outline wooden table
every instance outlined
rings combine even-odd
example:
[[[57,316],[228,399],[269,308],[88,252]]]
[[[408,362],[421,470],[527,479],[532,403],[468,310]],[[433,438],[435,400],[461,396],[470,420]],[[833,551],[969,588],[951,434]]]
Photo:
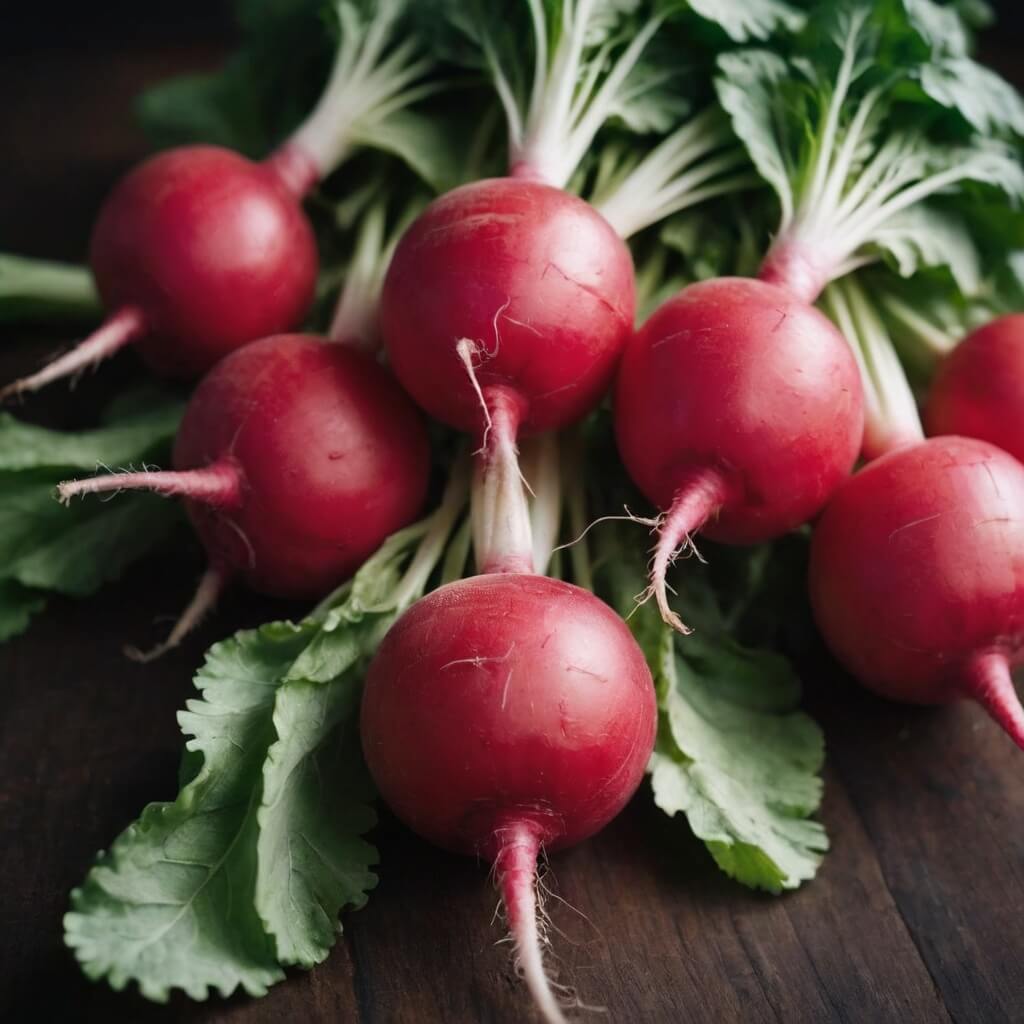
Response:
[[[553,909],[563,967],[588,1003],[605,1006],[615,1022],[984,1022],[1024,1020],[1024,756],[973,706],[927,713],[883,704],[854,688],[829,666],[807,679],[809,709],[825,727],[829,753],[824,817],[834,844],[817,881],[782,899],[754,894],[724,879],[682,821],[670,821],[653,809],[646,789],[604,834],[552,864],[560,903]],[[144,669],[123,659],[120,644],[154,637],[153,617],[181,607],[200,569],[199,554],[148,563],[88,602],[54,601],[27,635],[0,649],[0,1021],[362,1022],[366,1024],[508,1022],[528,1019],[528,1006],[492,918],[496,900],[483,866],[436,852],[386,818],[378,834],[382,881],[366,909],[345,919],[345,933],[328,962],[308,975],[297,972],[260,1001],[237,997],[196,1005],[178,996],[163,1008],[84,980],[62,942],[61,920],[70,888],[82,879],[96,850],[111,841],[148,800],[172,798],[181,743],[173,713],[191,693],[190,677],[207,645],[237,628],[296,610],[234,593],[182,650]],[[119,27],[120,35],[89,34],[89,48],[35,37],[0,59],[0,249],[81,259],[95,207],[114,176],[145,148],[130,119],[130,99],[139,88],[177,69],[209,67],[224,49],[224,27],[200,20],[175,27],[170,4],[166,20]],[[25,406],[25,414],[52,425],[75,426],[134,369],[127,355],[70,394],[61,386]],[[0,352],[0,381],[37,363],[60,336],[8,332]]]

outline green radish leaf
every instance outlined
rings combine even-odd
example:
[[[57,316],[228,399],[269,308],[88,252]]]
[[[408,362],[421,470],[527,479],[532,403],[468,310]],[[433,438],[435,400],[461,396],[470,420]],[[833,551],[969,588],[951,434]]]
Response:
[[[975,274],[969,249],[991,245],[996,228],[980,231],[977,219],[971,226],[971,238],[951,225],[985,202],[1016,210],[1024,198],[1024,176],[1017,151],[1000,137],[1024,124],[1024,107],[1012,88],[988,71],[977,71],[966,56],[930,55],[913,31],[909,15],[889,3],[881,6],[855,1],[839,5],[822,5],[812,17],[822,45],[803,48],[799,57],[785,60],[775,51],[742,50],[721,54],[716,85],[720,101],[760,174],[778,195],[781,216],[767,259],[782,253],[811,254],[823,284],[886,254],[902,273],[944,262],[967,288]],[[972,99],[958,97],[957,69],[963,70]],[[921,207],[922,202],[942,202],[945,216]],[[930,17],[935,13],[929,4],[918,5]],[[957,40],[943,44],[948,49],[962,46]],[[952,24],[963,27],[954,11]],[[918,39],[908,52],[905,43]]]
[[[734,42],[741,43],[757,40],[764,40],[781,31],[797,33],[803,26],[807,16],[792,4],[776,0],[689,0],[689,6],[702,18],[717,23]]]
[[[374,824],[371,788],[358,746],[356,716],[365,663],[411,593],[401,594],[402,570],[431,523],[427,520],[391,537],[350,582],[298,625],[281,622],[242,632],[212,647],[194,682],[202,699],[189,701],[178,717],[187,743],[179,774],[180,793],[173,802],[151,804],[97,861],[83,885],[72,893],[70,911],[65,918],[65,937],[89,978],[105,978],[118,990],[134,980],[145,997],[164,1002],[175,988],[202,1000],[213,990],[227,996],[238,988],[257,996],[283,977],[282,964],[310,966],[324,959],[338,934],[337,915],[343,907],[360,907],[375,884],[376,850],[361,838]]]
[[[160,147],[204,142],[234,148],[253,159],[263,157],[292,131],[311,109],[326,78],[331,59],[332,33],[327,27],[331,20],[323,15],[332,6],[321,0],[291,0],[286,4],[251,0],[234,5],[244,34],[241,47],[215,72],[180,75],[151,87],[136,100],[136,113],[147,135]]]
[[[829,845],[823,825],[808,818],[819,808],[823,787],[820,775],[825,753],[821,729],[797,708],[800,684],[785,660],[772,652],[747,650],[721,637],[711,641],[691,636],[677,644],[670,628],[661,626],[664,637],[655,661],[661,713],[659,741],[650,765],[655,803],[670,816],[684,812],[695,835],[704,841],[722,871],[746,885],[772,892],[795,888],[814,876]]]
[[[445,119],[430,117],[409,109],[401,109],[393,112],[383,120],[371,126],[364,135],[356,134],[355,139],[359,144],[386,152],[400,159],[435,192],[442,193],[467,180],[462,166],[465,158],[464,139],[458,138],[458,128],[463,127]]]
[[[721,74],[716,80],[719,101],[732,120],[735,135],[744,143],[757,170],[779,196],[792,197],[790,178],[792,171],[790,159],[780,139],[775,118],[775,97],[781,87],[791,79],[791,71],[784,59],[767,50],[749,50],[723,54],[717,59]]]
[[[911,277],[922,268],[944,266],[948,268],[962,294],[971,295],[977,292],[981,284],[982,273],[980,257],[970,232],[962,220],[938,208],[923,204],[908,209],[891,219],[875,236],[874,245],[886,255],[902,277]]]
[[[56,431],[24,423],[7,414],[0,414],[0,580],[41,591],[53,591],[74,596],[86,596],[120,574],[124,568],[163,542],[180,520],[179,505],[153,495],[137,493],[119,496],[116,501],[80,500],[65,508],[55,499],[56,484],[77,472],[92,472],[103,466],[131,466],[166,457],[183,410],[181,402],[147,392],[136,397],[124,396],[115,415],[102,428],[74,433]]]
[[[116,417],[100,428],[71,433],[53,430],[26,423],[0,411],[0,472],[18,472],[34,470],[85,471],[92,473],[100,466],[122,467],[151,456],[174,436],[183,411],[182,403],[145,392],[139,404],[142,408],[131,409],[125,405],[126,396],[122,396],[121,407],[126,415]]]
[[[358,745],[357,715],[362,679],[369,658],[400,611],[393,598],[411,545],[422,533],[418,526],[392,536],[354,578],[344,597],[323,614],[316,631],[284,673],[273,711],[276,740],[269,749],[263,770],[263,793],[258,815],[256,907],[282,963],[311,967],[326,958],[337,936],[337,917],[342,908],[361,908],[377,880],[371,869],[378,859],[375,849],[361,838],[377,820],[370,804],[373,792]]]
[[[274,708],[275,743],[269,749],[263,772],[263,795],[258,815],[256,907],[283,963],[311,967],[325,960],[337,937],[339,911],[363,907],[377,880],[371,868],[377,861],[376,849],[360,837],[375,825],[372,786],[360,753],[357,723],[362,673],[351,671],[326,683],[290,679],[279,689]]]
[[[957,7],[966,5],[937,3],[933,0],[901,0],[908,24],[936,55],[965,55],[970,47],[970,36],[967,30],[967,23]]]
[[[256,849],[262,765],[274,737],[272,717],[274,700],[281,678],[316,628],[279,623],[238,635],[213,647],[195,680],[202,699],[190,701],[178,717],[190,751],[202,754],[202,766],[173,802],[149,804],[138,821],[119,836],[71,897],[71,911],[65,916],[65,938],[90,979],[106,978],[116,990],[134,980],[146,998],[164,1002],[175,987],[197,1000],[206,998],[211,988],[226,996],[240,987],[251,995],[261,995],[283,975],[253,903],[257,865]]]
[[[30,321],[51,322],[57,320],[86,321],[102,317],[102,307],[88,268],[75,265],[0,253],[0,323]]]
[[[53,492],[60,474],[37,471],[15,473],[0,472],[0,579],[15,580],[23,585],[79,597],[90,595],[106,582],[117,578],[125,568],[163,542],[180,520],[180,510],[174,502],[151,495],[139,494],[123,495],[112,501],[82,500],[70,509],[58,504]]]
[[[164,145],[203,143],[227,147],[255,159],[266,153],[273,141],[260,107],[259,94],[250,87],[255,71],[253,62],[241,55],[231,58],[219,72],[182,75],[151,87],[136,100],[136,112],[151,138]]]
[[[1024,101],[1016,88],[996,73],[965,56],[952,56],[923,65],[917,77],[923,90],[931,99],[945,107],[956,110],[975,130],[983,134],[1008,132],[1024,136]]]
[[[780,628],[801,616],[800,602],[791,595],[792,580],[804,578],[799,568],[790,545],[708,553],[708,565],[691,558],[680,564],[674,606],[695,632],[683,638],[663,623],[652,601],[637,607],[637,596],[644,591],[649,534],[632,522],[595,528],[597,580],[605,596],[627,619],[650,665],[659,701],[658,741],[649,766],[655,802],[668,816],[682,814],[722,870],[742,884],[774,893],[793,888],[814,877],[829,843],[823,826],[810,818],[821,802],[824,747],[821,729],[798,709],[801,685],[789,661],[776,652],[743,644],[738,637],[748,632],[774,640]],[[602,507],[641,507],[622,490],[602,497]]]
[[[45,596],[39,592],[25,587],[13,580],[0,580],[0,644],[24,632],[28,627],[32,617],[45,607]]]

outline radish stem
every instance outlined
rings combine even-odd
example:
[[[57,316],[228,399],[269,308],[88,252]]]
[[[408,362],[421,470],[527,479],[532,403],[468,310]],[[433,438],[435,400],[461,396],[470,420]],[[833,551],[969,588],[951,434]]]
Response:
[[[533,572],[533,545],[530,512],[519,467],[516,440],[524,409],[522,399],[509,389],[502,387],[485,387],[482,392],[488,415],[488,425],[484,428],[480,448],[476,454],[471,509],[475,553],[478,570],[483,573],[502,572]]]
[[[146,327],[142,312],[134,307],[125,307],[114,313],[93,333],[69,351],[33,374],[14,381],[0,389],[0,401],[17,394],[33,392],[58,379],[75,374],[108,358],[141,335]]]
[[[206,616],[214,607],[230,578],[230,570],[223,566],[211,565],[204,573],[191,600],[182,613],[165,641],[145,651],[133,646],[125,647],[124,652],[129,659],[141,663],[147,663],[160,657],[168,651],[178,646],[181,642]]]
[[[58,485],[58,497],[65,504],[74,497],[88,494],[129,490],[148,490],[164,496],[180,496],[195,501],[223,508],[237,507],[241,503],[242,477],[237,464],[230,458],[224,458],[205,467],[183,471],[147,471],[115,473],[97,477],[63,482]]]
[[[692,631],[670,607],[668,601],[666,576],[680,549],[692,543],[691,539],[731,496],[732,488],[722,472],[712,467],[702,467],[691,470],[677,491],[674,500],[659,529],[650,578],[650,586],[663,621],[684,635]]]
[[[341,37],[333,66],[321,97],[309,116],[284,145],[268,159],[267,164],[295,194],[302,195],[344,161],[357,137],[368,134],[389,115],[420,98],[435,87],[414,84],[431,68],[431,61],[420,55],[416,39],[408,36],[385,56],[397,21],[407,6],[405,0],[380,0],[365,22],[353,4],[341,3],[336,5]]]
[[[991,717],[1002,727],[1018,746],[1024,749],[1024,712],[1014,687],[1007,655],[1002,651],[991,650],[978,653],[970,660],[966,669],[964,684],[967,695],[982,705]]]
[[[552,987],[543,963],[542,941],[537,919],[536,873],[540,842],[536,827],[525,821],[518,821],[498,829],[499,850],[495,860],[495,870],[510,930],[515,943],[517,964],[540,1013],[547,1024],[565,1024],[566,1020]]]

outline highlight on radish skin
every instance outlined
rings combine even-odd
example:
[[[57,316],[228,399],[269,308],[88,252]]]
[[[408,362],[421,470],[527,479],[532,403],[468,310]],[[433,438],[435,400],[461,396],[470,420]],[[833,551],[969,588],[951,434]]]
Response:
[[[502,386],[517,391],[527,403],[522,428],[531,433],[564,427],[590,411],[609,387],[621,350],[632,330],[635,302],[632,260],[628,248],[601,216],[585,201],[541,182],[511,178],[487,180],[463,186],[433,201],[400,241],[385,280],[381,304],[381,330],[391,366],[407,391],[432,416],[462,431],[479,432],[480,398],[466,370],[465,340],[472,344],[473,368],[480,386]]]
[[[609,607],[584,589],[533,574],[503,573],[473,577],[446,585],[413,605],[389,631],[368,671],[361,716],[362,743],[375,784],[393,811],[414,831],[442,848],[486,859],[494,865],[524,978],[547,1021],[563,1019],[543,966],[535,896],[537,855],[578,843],[600,829],[618,813],[640,784],[654,742],[656,711],[652,679],[645,658],[625,624]]]
[[[668,606],[666,573],[677,551],[699,533],[723,543],[752,544],[776,537],[814,517],[852,468],[860,446],[863,427],[862,393],[856,364],[847,343],[827,317],[780,287],[752,279],[724,278],[693,284],[662,305],[628,343],[619,372],[615,394],[615,428],[620,455],[635,484],[664,512],[652,565],[651,588],[665,621],[682,631],[686,628]]]
[[[838,490],[815,529],[811,547],[810,592],[816,620],[832,651],[855,677],[882,696],[911,703],[940,704],[968,698],[980,702],[1018,744],[1024,748],[1024,717],[1009,673],[1024,657],[1024,465],[988,442],[960,437],[941,437],[891,451],[860,471]]]
[[[414,520],[425,498],[430,460],[428,439],[419,413],[393,380],[368,354],[307,335],[281,335],[257,341],[231,354],[203,379],[190,401],[176,439],[173,471],[118,473],[61,484],[61,498],[127,489],[143,489],[185,499],[187,513],[209,556],[211,571],[170,640],[177,642],[211,605],[228,580],[237,577],[259,592],[281,597],[317,599],[349,577],[388,535]]]

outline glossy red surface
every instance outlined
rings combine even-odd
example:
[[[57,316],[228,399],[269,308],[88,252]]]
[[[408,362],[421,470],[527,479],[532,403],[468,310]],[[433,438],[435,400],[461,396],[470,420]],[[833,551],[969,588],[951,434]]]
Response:
[[[174,467],[183,470],[204,466],[226,457],[233,459],[243,477],[241,506],[227,511],[189,500],[189,515],[211,557],[224,559],[256,590],[276,596],[318,598],[351,575],[388,535],[412,521],[422,508],[429,471],[429,450],[425,428],[417,410],[382,368],[363,353],[307,335],[283,335],[260,340],[228,356],[203,379],[189,404],[175,444]]]
[[[529,402],[523,427],[526,433],[564,426],[590,411],[608,388],[622,349],[632,329],[635,310],[633,267],[629,250],[605,220],[588,204],[564,191],[533,181],[510,178],[481,181],[461,187],[435,200],[412,225],[399,244],[385,282],[381,308],[381,328],[391,364],[405,388],[433,416],[463,431],[478,432],[481,420],[480,403],[455,345],[467,338],[478,348],[474,363],[479,384],[512,386]]]
[[[857,368],[847,343],[824,315],[776,286],[749,278],[723,278],[692,285],[662,305],[646,322],[626,348],[616,386],[615,425],[620,453],[632,478],[654,504],[667,511],[680,486],[699,468],[719,469],[733,493],[702,531],[713,539],[733,543],[751,543],[773,538],[813,518],[852,468],[860,446],[863,427],[862,397]]]
[[[926,425],[930,435],[955,434],[990,441],[1024,462],[1024,314],[1011,314],[996,319],[976,330],[955,348],[940,366],[932,384],[925,410]]]
[[[936,703],[962,696],[959,673],[969,655],[984,649],[1002,650],[1017,661],[1024,638],[1024,466],[991,444],[971,439],[946,436],[894,451],[863,468],[835,494],[815,530],[811,549],[810,591],[817,622],[831,649],[858,679],[884,696],[911,702]]]
[[[445,586],[414,604],[388,633],[369,670],[362,706],[362,738],[367,759],[377,787],[396,814],[418,833],[444,848],[494,858],[494,829],[516,821],[534,822],[548,849],[574,844],[595,832],[614,817],[638,787],[654,742],[656,713],[653,683],[643,655],[625,623],[606,605],[587,591],[563,582],[535,575],[498,574],[474,577]]]
[[[184,377],[199,376],[229,352],[250,341],[294,328],[301,321],[313,298],[318,259],[313,232],[298,202],[271,169],[223,148],[208,146],[174,148],[142,162],[118,183],[102,207],[91,238],[90,260],[100,293],[109,311],[132,305],[142,310],[149,330],[134,344],[149,364],[160,373]]]

